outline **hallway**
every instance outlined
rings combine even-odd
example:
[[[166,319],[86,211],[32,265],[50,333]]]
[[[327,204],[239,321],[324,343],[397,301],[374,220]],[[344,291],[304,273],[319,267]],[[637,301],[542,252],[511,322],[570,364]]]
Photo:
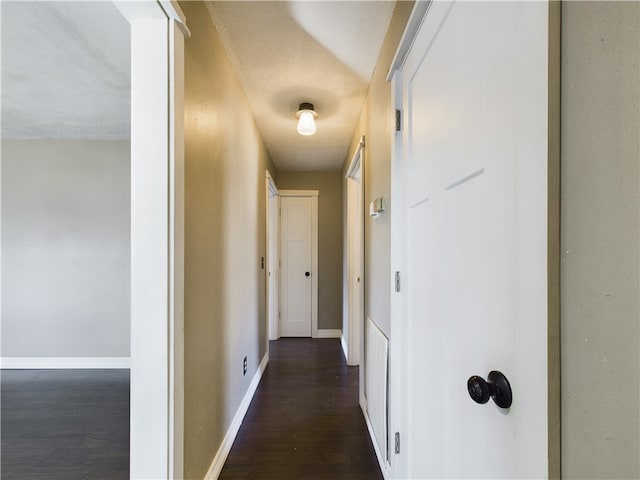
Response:
[[[347,367],[338,339],[325,339],[289,338],[270,342],[270,361],[248,411],[219,478],[225,480],[248,478],[259,480],[278,479],[382,479],[373,448],[358,401],[358,367]]]

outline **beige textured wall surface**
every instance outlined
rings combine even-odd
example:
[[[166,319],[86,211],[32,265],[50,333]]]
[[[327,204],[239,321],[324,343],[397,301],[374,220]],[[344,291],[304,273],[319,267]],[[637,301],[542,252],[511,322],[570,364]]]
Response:
[[[2,275],[1,352],[5,357],[130,357],[130,141],[77,140],[10,140],[2,139],[1,199],[2,211]]]
[[[394,129],[394,114],[391,105],[391,85],[386,80],[387,73],[408,19],[413,7],[414,1],[402,1],[397,3],[374,71],[359,122],[355,129],[351,145],[343,167],[345,173],[363,134],[366,138],[366,146],[364,152],[364,168],[365,184],[364,189],[365,225],[365,317],[370,316],[388,337],[390,334],[390,290],[391,286],[390,255],[390,218],[392,206],[390,202],[390,175],[391,141]],[[368,206],[371,201],[380,196],[385,197],[387,204],[387,211],[374,220],[368,214]],[[345,202],[343,208],[346,213],[346,181],[343,185]]]
[[[260,258],[265,255],[265,169],[276,175],[242,91],[203,2],[180,2],[192,34],[185,42],[185,353],[185,478],[204,478],[267,348],[267,334],[265,308],[265,270],[261,269]],[[248,374],[243,376],[242,365],[245,354],[248,358]]]
[[[562,477],[572,479],[628,479],[640,477],[640,431],[639,404],[640,384],[639,235],[640,91],[640,4],[636,2],[564,2],[562,14],[562,214],[561,229],[562,251],[561,281],[562,295],[561,317],[562,379]]]
[[[282,190],[319,190],[318,205],[318,329],[342,329],[342,176],[340,172],[278,172],[277,187]]]

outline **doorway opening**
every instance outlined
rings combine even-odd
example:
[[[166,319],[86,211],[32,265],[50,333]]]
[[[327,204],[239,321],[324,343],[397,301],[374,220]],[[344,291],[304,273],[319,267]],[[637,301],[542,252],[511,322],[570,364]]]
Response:
[[[342,345],[348,365],[359,365],[361,355],[361,338],[364,327],[364,223],[363,205],[364,191],[363,160],[365,141],[363,136],[347,170],[346,178],[347,184],[347,230],[346,234],[347,242],[347,266]]]
[[[267,302],[267,321],[269,336],[269,340],[277,340],[279,336],[279,276],[280,270],[279,266],[280,262],[280,217],[279,213],[280,207],[280,201],[279,192],[276,183],[267,170],[265,179],[266,185],[266,219],[267,231],[266,240],[267,290],[266,294]]]

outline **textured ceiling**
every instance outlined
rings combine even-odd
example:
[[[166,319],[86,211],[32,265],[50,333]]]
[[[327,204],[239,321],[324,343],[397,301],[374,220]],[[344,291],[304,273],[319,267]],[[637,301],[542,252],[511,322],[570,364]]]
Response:
[[[345,158],[364,100],[366,92],[392,13],[394,1],[315,1],[271,2],[226,1],[222,2],[207,2],[207,6],[247,97],[251,109],[276,167],[281,171],[306,170],[335,170],[340,168]],[[297,135],[294,115],[301,102],[310,102],[314,104],[319,115],[316,134],[308,137]]]
[[[2,43],[2,137],[9,138],[125,139],[130,137],[130,40],[129,24],[111,2],[63,2],[1,1]]]
[[[206,3],[246,94],[260,131],[279,171],[339,169],[343,162],[361,110],[368,85],[394,6],[393,1],[315,1],[271,2],[224,1]],[[2,137],[7,138],[67,138],[120,139],[130,137],[130,36],[128,24],[112,3],[99,1],[19,2],[2,1]],[[316,135],[304,138],[296,133],[295,111],[301,102],[313,102],[319,115]]]

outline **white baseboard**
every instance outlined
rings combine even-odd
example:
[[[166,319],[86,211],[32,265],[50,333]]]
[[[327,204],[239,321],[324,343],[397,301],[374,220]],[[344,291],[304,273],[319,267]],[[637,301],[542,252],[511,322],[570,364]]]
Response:
[[[130,357],[2,357],[0,360],[0,368],[5,369],[128,369],[132,366]]]
[[[313,338],[341,338],[342,336],[342,331],[339,329],[318,329],[315,337]]]
[[[243,399],[219,448],[205,477],[205,480],[216,480],[218,477],[223,467],[249,406],[268,363],[269,359],[268,351],[262,360],[256,373],[253,378]]]
[[[360,399],[360,404],[368,431],[379,465],[385,479],[389,479],[390,469],[390,464],[384,459],[384,455],[380,452],[367,411],[366,404],[366,400],[363,396]]]
[[[341,342],[342,348],[344,355],[345,360],[348,360],[348,348],[346,340],[344,336],[345,335],[341,335]]]

